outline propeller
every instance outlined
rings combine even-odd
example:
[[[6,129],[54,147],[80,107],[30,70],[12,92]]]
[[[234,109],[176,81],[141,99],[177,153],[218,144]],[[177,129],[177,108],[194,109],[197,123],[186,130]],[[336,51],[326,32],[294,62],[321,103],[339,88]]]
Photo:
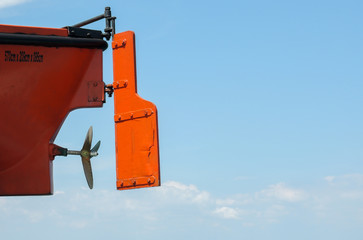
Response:
[[[98,141],[95,146],[91,149],[92,140],[93,136],[93,130],[92,126],[91,126],[88,131],[82,148],[81,151],[79,151],[67,150],[67,154],[72,155],[80,155],[82,160],[82,163],[85,175],[89,188],[92,189],[93,187],[93,177],[91,163],[90,159],[98,155],[97,150],[98,152],[99,146],[100,148],[101,141]]]

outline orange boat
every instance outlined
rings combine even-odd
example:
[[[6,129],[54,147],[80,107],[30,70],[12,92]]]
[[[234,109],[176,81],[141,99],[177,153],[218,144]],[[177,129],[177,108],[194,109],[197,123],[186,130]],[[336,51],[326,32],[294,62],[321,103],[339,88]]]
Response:
[[[70,111],[80,108],[102,107],[105,102],[105,97],[114,95],[115,111],[114,115],[116,140],[116,186],[118,190],[160,186],[157,110],[154,104],[143,99],[137,95],[135,49],[135,35],[131,31],[115,34],[115,17],[112,17],[110,8],[106,8],[104,14],[76,25],[63,28],[47,28],[0,25],[0,50],[2,55],[0,62],[0,195],[48,195],[53,193],[52,163],[56,156],[66,156],[70,154],[80,154],[88,184],[92,189],[93,183],[90,158],[97,155],[99,143],[91,149],[92,128],[87,134],[83,148],[79,151],[73,151],[53,144],[59,130]],[[105,40],[112,39],[114,79],[112,84],[104,84],[102,76],[103,51],[109,46]],[[106,27],[104,32],[82,28],[83,25],[106,18]]]

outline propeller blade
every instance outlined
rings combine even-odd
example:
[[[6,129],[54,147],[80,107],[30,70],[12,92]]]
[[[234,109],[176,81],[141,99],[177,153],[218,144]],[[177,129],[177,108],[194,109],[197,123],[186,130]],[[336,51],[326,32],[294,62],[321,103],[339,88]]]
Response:
[[[102,141],[98,141],[95,146],[91,149],[91,152],[97,152],[100,146],[101,142]]]
[[[89,152],[91,148],[93,134],[93,130],[92,126],[91,126],[88,131],[86,136],[84,144],[81,151],[87,151]]]
[[[90,157],[86,157],[82,156],[82,162],[85,175],[89,188],[92,189],[93,187],[93,177],[92,170],[91,166]]]
[[[84,144],[82,148],[81,153],[82,163],[85,175],[89,188],[92,189],[93,187],[93,177],[90,159],[91,157],[90,149],[91,149],[92,140],[93,134],[93,130],[92,126],[91,126],[88,131],[86,136]]]

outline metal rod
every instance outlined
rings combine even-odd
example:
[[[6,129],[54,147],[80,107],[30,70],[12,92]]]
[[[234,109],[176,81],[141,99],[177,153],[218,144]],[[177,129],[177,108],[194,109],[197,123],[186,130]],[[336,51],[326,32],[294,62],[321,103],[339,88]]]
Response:
[[[100,20],[105,18],[106,26],[104,30],[103,37],[104,37],[108,40],[111,38],[109,37],[113,37],[115,33],[115,21],[116,17],[112,17],[111,10],[111,8],[109,7],[105,7],[105,9],[104,14],[102,14],[98,16],[92,18],[79,23],[72,26],[70,27],[79,28],[89,24]]]
[[[112,39],[115,34],[116,29],[115,28],[115,21],[116,17],[113,17],[111,21],[112,27],[112,35],[111,33],[112,37]]]
[[[67,150],[67,154],[70,155],[81,155],[81,151],[69,150]],[[91,158],[92,157],[98,156],[98,152],[95,152],[91,151],[90,154]]]
[[[79,23],[72,26],[73,27],[81,27],[86,25],[100,20],[104,18],[105,18],[105,14],[103,14],[92,18]]]
[[[67,152],[68,155],[81,155],[81,151],[69,150]]]

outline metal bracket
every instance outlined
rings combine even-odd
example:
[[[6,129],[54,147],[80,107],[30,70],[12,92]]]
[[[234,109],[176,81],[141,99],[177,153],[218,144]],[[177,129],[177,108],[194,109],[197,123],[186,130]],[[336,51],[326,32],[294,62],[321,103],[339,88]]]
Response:
[[[150,108],[146,108],[148,109],[144,109],[133,111],[127,112],[119,114],[115,114],[114,117],[114,119],[115,123],[120,122],[131,120],[135,119],[148,117],[152,115],[154,113],[152,109]]]
[[[68,35],[71,37],[89,38],[92,38],[103,39],[104,36],[103,35],[102,31],[87,29],[75,27],[67,27],[68,31]]]
[[[103,102],[104,100],[104,83],[99,81],[89,81],[88,84],[88,102]]]
[[[118,41],[113,41],[112,44],[112,48],[113,50],[119,48],[123,48],[125,47],[127,42],[125,38],[122,42]]]
[[[107,92],[108,96],[108,97],[112,97],[112,95],[114,91],[114,89],[113,84],[107,84],[106,86],[105,84],[105,90],[104,88],[105,95]]]
[[[149,185],[154,184],[156,179],[155,178],[154,176],[147,176],[145,177],[141,177],[125,179],[118,179],[117,182],[117,187],[120,188],[125,188],[138,186],[143,185]]]
[[[119,80],[121,81],[117,81],[112,84],[109,84],[105,85],[105,87],[104,92],[108,94],[109,97],[113,97],[112,96],[114,92],[114,90],[124,88],[126,88],[128,84],[128,80]]]
[[[98,16],[92,18],[79,23],[72,26],[69,28],[79,28],[89,24],[100,20],[105,18],[106,20],[106,26],[102,35],[104,37],[108,40],[112,37],[112,39],[115,33],[115,21],[116,17],[113,17],[111,13],[111,8],[106,6],[104,14],[102,14]]]
[[[121,80],[113,82],[113,88],[114,90],[124,88],[126,88],[128,84],[128,80]]]

